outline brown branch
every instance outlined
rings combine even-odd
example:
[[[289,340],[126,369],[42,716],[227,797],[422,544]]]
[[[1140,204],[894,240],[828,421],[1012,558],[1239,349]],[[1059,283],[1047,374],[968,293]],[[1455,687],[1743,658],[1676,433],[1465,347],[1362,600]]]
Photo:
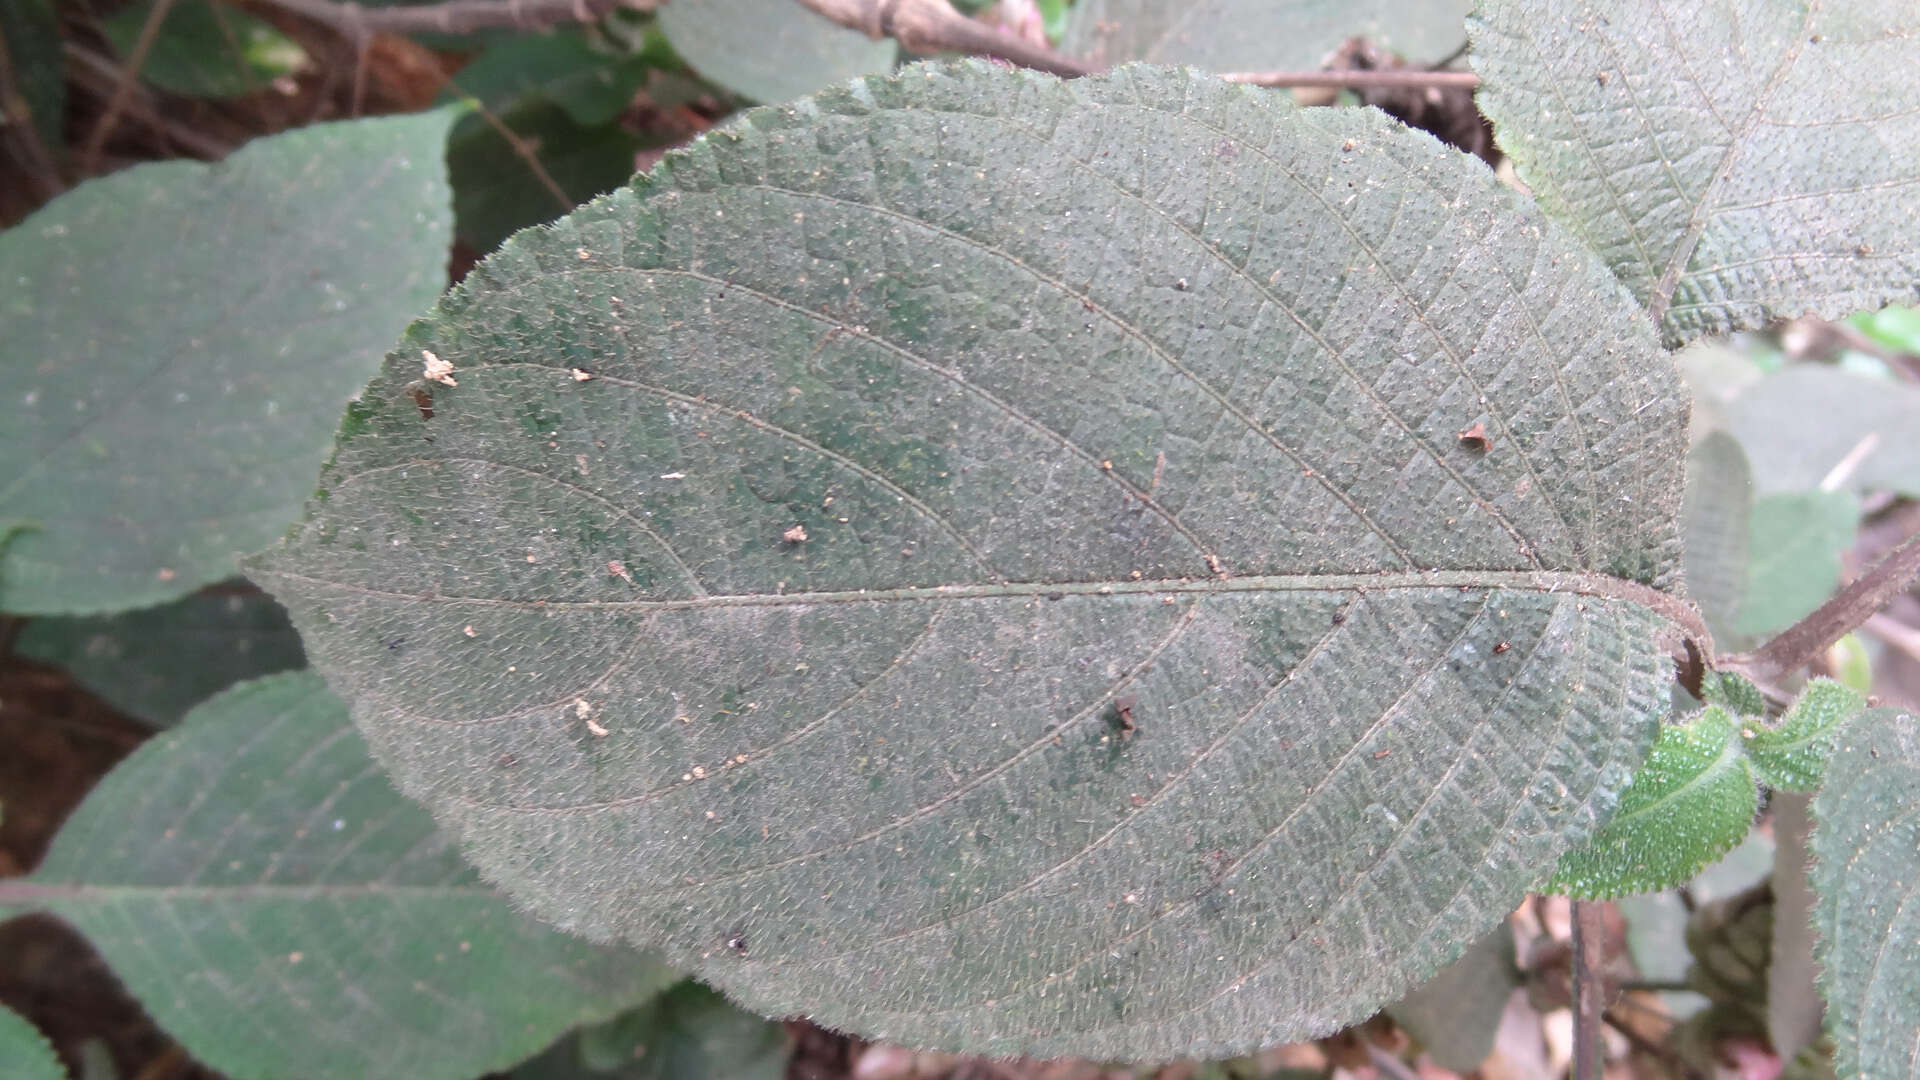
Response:
[[[1728,666],[1751,671],[1762,680],[1771,682],[1812,662],[1836,641],[1858,627],[1906,588],[1920,572],[1920,533],[1913,534],[1883,559],[1819,608],[1747,656],[1729,659]]]
[[[1606,1007],[1604,979],[1606,930],[1603,905],[1595,902],[1576,900],[1571,903],[1572,963],[1571,985],[1574,1015],[1574,1048],[1571,1074],[1575,1080],[1600,1080],[1603,1075],[1602,1044],[1600,1034]]]
[[[1453,88],[1476,89],[1480,84],[1479,76],[1471,72],[1442,71],[1397,68],[1366,70],[1237,72],[1219,75],[1223,80],[1267,87],[1311,87],[1353,89],[1386,88]]]
[[[842,26],[864,32],[875,39],[892,38],[913,53],[958,52],[1003,60],[1013,64],[1065,77],[1087,75],[1096,69],[1080,61],[996,30],[958,13],[946,0],[799,0],[805,7]]]
[[[326,25],[353,43],[361,43],[376,34],[444,33],[463,34],[498,28],[537,30],[563,24],[597,21],[618,7],[643,11],[652,10],[659,0],[447,0],[436,4],[406,7],[366,8],[349,0],[256,0],[261,4]]]

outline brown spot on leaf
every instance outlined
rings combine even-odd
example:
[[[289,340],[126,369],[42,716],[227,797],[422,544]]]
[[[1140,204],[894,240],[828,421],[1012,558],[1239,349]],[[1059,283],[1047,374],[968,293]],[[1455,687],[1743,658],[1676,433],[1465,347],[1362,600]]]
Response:
[[[1492,441],[1483,422],[1477,422],[1468,428],[1459,432],[1457,437],[1460,445],[1469,450],[1478,453],[1484,453],[1491,449]]]

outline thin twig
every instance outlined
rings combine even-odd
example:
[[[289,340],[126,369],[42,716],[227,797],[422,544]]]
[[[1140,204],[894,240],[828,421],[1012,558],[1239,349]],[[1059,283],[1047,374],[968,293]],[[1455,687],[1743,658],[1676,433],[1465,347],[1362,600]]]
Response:
[[[262,4],[324,24],[352,42],[361,42],[375,34],[404,34],[423,33],[465,34],[488,29],[538,30],[562,24],[594,22],[618,7],[641,11],[653,10],[659,0],[446,0],[442,3],[405,7],[366,8],[349,0],[257,0]]]
[[[102,115],[91,131],[81,156],[82,175],[96,172],[99,155],[133,92],[141,69],[173,4],[173,0],[158,0],[149,12],[130,56],[121,72],[116,86]]]
[[[1884,559],[1823,605],[1747,656],[1730,658],[1726,666],[1749,670],[1765,681],[1773,681],[1808,664],[1846,634],[1865,623],[1877,611],[1906,588],[1920,571],[1920,533],[1915,533],[1887,555]]]
[[[1476,89],[1480,84],[1480,77],[1473,72],[1435,71],[1403,68],[1366,70],[1237,72],[1219,75],[1223,80],[1267,87],[1313,87],[1355,89],[1378,88],[1453,88]]]
[[[866,33],[876,39],[892,38],[909,51],[920,54],[956,52],[1004,60],[1012,64],[1065,77],[1088,75],[1095,69],[1081,61],[999,31],[960,14],[945,0],[799,0],[805,7],[838,24]]]
[[[1606,932],[1603,906],[1596,902],[1573,900],[1572,905],[1572,978],[1571,983],[1574,1017],[1573,1080],[1601,1080],[1602,1068],[1600,1029],[1603,1024],[1606,1005],[1604,988],[1601,984]]]
[[[1888,615],[1877,613],[1863,623],[1863,628],[1877,637],[1889,647],[1920,663],[1920,631]]]
[[[1417,1076],[1400,1060],[1372,1043],[1366,1043],[1370,1061],[1378,1071],[1396,1080],[1418,1080]]]

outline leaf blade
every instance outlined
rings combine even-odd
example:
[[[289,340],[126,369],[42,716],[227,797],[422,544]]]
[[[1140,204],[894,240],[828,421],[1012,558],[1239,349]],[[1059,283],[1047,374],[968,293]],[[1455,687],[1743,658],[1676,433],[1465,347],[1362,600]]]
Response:
[[[1512,0],[1483,0],[1468,21],[1474,67],[1487,82],[1479,100],[1526,181],[1554,215],[1588,239],[1650,310],[1669,345],[1809,313],[1835,318],[1915,296],[1910,264],[1916,250],[1907,222],[1920,207],[1915,150],[1920,146],[1920,89],[1905,81],[1884,95],[1855,92],[1850,72],[1920,63],[1920,35],[1911,7],[1895,0],[1829,5],[1730,0],[1704,5],[1648,0],[1613,7],[1601,18],[1572,3],[1546,9]]]
[[[1371,1011],[1501,918],[1558,852],[1605,814],[1665,705],[1657,636],[1678,572],[1679,385],[1616,283],[1468,161],[1372,116],[1298,114],[1272,96],[1149,68],[1071,84],[959,64],[925,68],[745,119],[631,188],[507,245],[397,351],[328,477],[328,502],[253,571],[282,596],[389,767],[458,827],[489,875],[569,927],[666,941],[675,959],[765,1013],[800,1011],[921,1045],[1149,1058],[1241,1050]],[[1402,962],[1353,983],[1333,941],[1394,939]],[[425,350],[456,365],[428,420],[409,397]],[[1255,236],[1323,220],[1334,235],[1285,253],[1290,279]],[[1088,233],[1053,235],[1054,197],[1107,200]],[[1336,162],[1362,145],[1330,188],[1385,193],[1352,211],[1302,171]],[[938,140],[938,159],[866,158],[865,146]],[[859,992],[878,957],[896,974],[884,1012]],[[1463,264],[1490,276],[1489,294],[1456,298],[1449,285]],[[1184,431],[1197,421],[1233,432],[1211,457]],[[1476,452],[1457,434],[1484,410],[1495,448]],[[1236,379],[1314,388],[1312,394],[1229,393]],[[452,744],[417,737],[455,717],[471,736]],[[1215,934],[1257,965],[1221,971]],[[1345,274],[1361,296],[1313,291]],[[501,754],[544,768],[500,770]]]

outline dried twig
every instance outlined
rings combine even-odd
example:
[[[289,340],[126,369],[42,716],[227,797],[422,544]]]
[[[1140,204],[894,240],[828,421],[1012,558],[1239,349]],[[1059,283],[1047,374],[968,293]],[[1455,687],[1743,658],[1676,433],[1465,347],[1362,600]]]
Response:
[[[261,4],[324,24],[357,45],[377,34],[439,33],[462,34],[497,28],[536,30],[562,24],[593,22],[619,7],[643,11],[654,9],[658,0],[448,0],[436,4],[406,7],[366,8],[349,0],[255,0]]]
[[[1369,70],[1237,72],[1219,75],[1224,80],[1268,87],[1310,87],[1356,89],[1385,88],[1451,88],[1476,89],[1480,84],[1480,77],[1473,72],[1435,71],[1406,68],[1388,68]]]
[[[1773,681],[1808,664],[1846,634],[1860,626],[1920,575],[1920,533],[1915,533],[1825,604],[1750,654],[1729,659],[1726,666],[1749,671],[1763,681]]]
[[[945,0],[798,0],[807,8],[841,25],[867,33],[877,39],[892,37],[911,52],[924,54],[947,51],[992,57],[1025,67],[1065,77],[1089,74],[1095,69],[1078,60],[997,30],[961,15]]]

